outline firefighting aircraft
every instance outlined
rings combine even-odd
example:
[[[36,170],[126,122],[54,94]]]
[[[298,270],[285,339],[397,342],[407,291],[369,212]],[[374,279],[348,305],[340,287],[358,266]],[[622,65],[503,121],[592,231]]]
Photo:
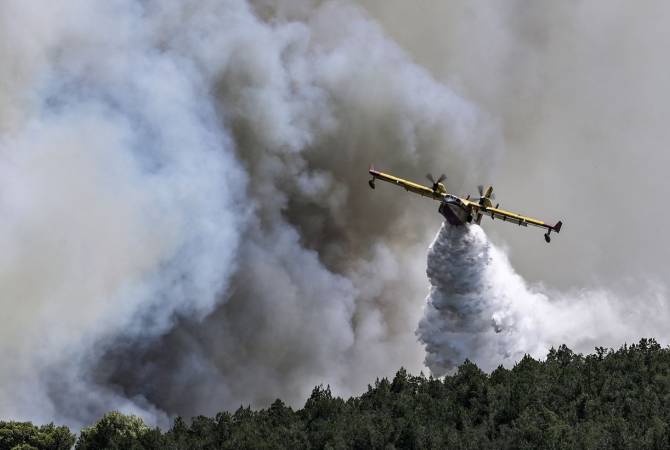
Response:
[[[436,200],[440,202],[439,211],[451,225],[459,226],[468,223],[480,224],[483,216],[489,216],[493,219],[498,219],[522,226],[530,225],[546,229],[544,237],[548,244],[551,240],[550,235],[552,231],[559,233],[563,224],[560,220],[553,226],[542,221],[498,208],[500,204],[493,205],[494,196],[492,185],[486,188],[479,186],[479,198],[470,199],[470,194],[463,198],[448,193],[443,181],[447,179],[443,173],[436,181],[431,174],[426,174],[432,186],[427,186],[419,184],[385,173],[375,170],[372,165],[368,171],[372,177],[368,183],[371,188],[375,190],[375,180],[379,179],[399,186],[413,193]]]

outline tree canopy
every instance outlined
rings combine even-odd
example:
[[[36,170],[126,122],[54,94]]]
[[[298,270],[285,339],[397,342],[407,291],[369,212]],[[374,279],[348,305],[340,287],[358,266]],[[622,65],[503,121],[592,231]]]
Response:
[[[45,450],[67,450],[71,449],[75,442],[75,435],[71,433],[67,427],[50,424],[38,427],[29,422],[18,422],[12,421],[8,422],[0,421],[0,450],[30,450],[34,449]]]
[[[224,411],[214,417],[176,418],[171,428],[164,432],[146,426],[140,418],[111,412],[90,427],[82,430],[75,449],[309,449],[401,449],[663,449],[670,448],[670,349],[662,348],[654,339],[642,339],[639,343],[614,350],[598,348],[590,355],[577,354],[565,346],[550,350],[544,362],[526,356],[510,369],[499,367],[488,375],[467,360],[453,374],[440,379],[410,374],[401,368],[392,379],[376,379],[362,395],[345,400],[332,395],[330,387],[316,386],[302,409],[294,410],[278,399],[266,409],[254,410],[244,406],[233,412]],[[66,428],[49,425],[38,428],[28,423],[0,422],[0,450],[21,448],[54,449],[69,448],[75,440]]]

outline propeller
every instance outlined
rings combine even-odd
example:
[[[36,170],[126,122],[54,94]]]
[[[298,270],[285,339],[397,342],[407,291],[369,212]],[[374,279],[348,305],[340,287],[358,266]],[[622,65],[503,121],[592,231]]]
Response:
[[[485,206],[491,206],[491,200],[495,199],[495,193],[491,192],[491,194],[489,198],[484,197],[485,193],[484,190],[484,186],[480,184],[478,187],[479,197],[478,201],[480,205]]]
[[[440,175],[438,179],[436,181],[433,177],[429,172],[426,176],[429,181],[431,181],[433,191],[437,191],[438,188],[438,184],[442,182],[447,178],[445,174],[444,173]]]
[[[484,194],[484,186],[480,184],[480,185],[477,186],[480,198],[482,198]],[[496,195],[494,191],[490,197],[490,199],[494,200],[496,197]]]

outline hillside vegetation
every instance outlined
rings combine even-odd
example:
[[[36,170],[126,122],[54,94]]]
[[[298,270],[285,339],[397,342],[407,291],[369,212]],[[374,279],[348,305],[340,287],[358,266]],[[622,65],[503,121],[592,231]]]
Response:
[[[241,407],[236,412],[222,412],[213,417],[195,417],[189,423],[178,417],[166,432],[148,427],[138,418],[111,411],[91,427],[81,430],[75,449],[259,449],[290,448],[340,449],[345,448],[370,449],[414,448],[457,449],[670,449],[670,349],[662,348],[654,339],[642,339],[640,343],[615,350],[599,348],[589,355],[576,354],[565,346],[550,351],[543,362],[526,356],[510,370],[500,367],[488,375],[466,360],[453,375],[440,379],[411,375],[401,368],[392,380],[378,379],[360,396],[346,400],[333,396],[328,387],[316,386],[302,409],[294,410],[278,399],[267,409],[257,410]],[[69,449],[76,438],[67,428],[49,425],[38,428],[29,423],[0,422],[0,449]]]

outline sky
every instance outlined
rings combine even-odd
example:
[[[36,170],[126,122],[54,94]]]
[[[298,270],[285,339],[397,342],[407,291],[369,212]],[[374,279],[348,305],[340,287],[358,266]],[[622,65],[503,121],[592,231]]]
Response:
[[[501,205],[551,220],[562,218],[566,226],[558,244],[545,248],[544,243],[508,227],[485,227],[498,243],[508,246],[513,264],[529,279],[563,288],[622,284],[634,291],[649,282],[665,283],[669,276],[663,230],[670,226],[670,215],[662,205],[670,192],[665,169],[670,161],[667,145],[670,131],[665,124],[670,116],[670,87],[666,80],[670,69],[662,53],[670,41],[670,33],[665,26],[670,9],[663,1],[652,1],[638,6],[626,2],[572,1],[558,3],[518,1],[504,3],[453,1],[412,3],[393,0],[363,2],[373,16],[382,22],[384,29],[412,55],[413,59],[496,118],[504,136],[504,153],[490,178],[481,182],[494,184]],[[474,191],[470,186],[462,186],[463,191]]]

